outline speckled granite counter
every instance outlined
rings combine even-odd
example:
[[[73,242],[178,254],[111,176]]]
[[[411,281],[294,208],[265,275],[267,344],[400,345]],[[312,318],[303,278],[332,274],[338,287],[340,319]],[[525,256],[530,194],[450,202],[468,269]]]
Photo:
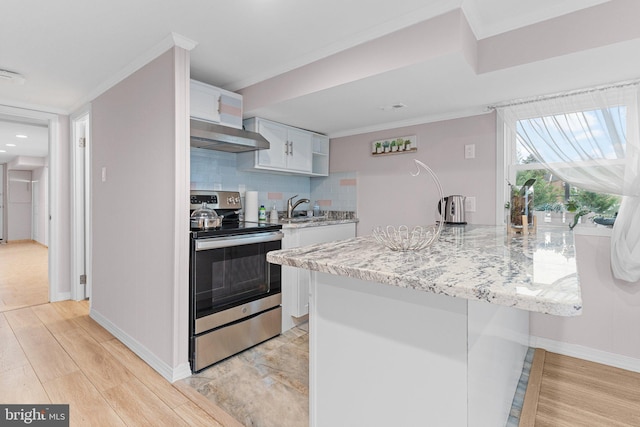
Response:
[[[417,252],[394,252],[380,245],[370,235],[333,243],[322,244],[271,252],[266,256],[269,262],[375,282],[402,288],[411,288],[428,292],[472,300],[476,300],[538,312],[563,316],[574,316],[581,313],[582,303],[576,268],[573,236],[570,230],[540,231],[536,234],[527,236],[506,234],[502,227],[468,225],[464,227],[445,227],[439,241],[433,247]]]
[[[291,228],[300,228],[319,227],[323,226],[344,224],[353,223],[357,223],[359,219],[341,219],[321,218],[323,219],[318,219],[298,221],[292,221],[284,219],[279,222],[284,229]]]

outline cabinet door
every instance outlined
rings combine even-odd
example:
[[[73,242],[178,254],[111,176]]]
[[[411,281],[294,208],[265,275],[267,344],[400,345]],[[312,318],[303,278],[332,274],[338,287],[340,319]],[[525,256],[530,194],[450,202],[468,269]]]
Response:
[[[220,122],[220,100],[221,92],[214,87],[192,80],[190,84],[190,117],[218,123]]]
[[[291,128],[288,129],[288,139],[289,147],[287,159],[287,168],[291,170],[300,171],[310,173],[312,169],[312,134],[304,131]]]
[[[257,163],[261,166],[280,169],[286,169],[287,165],[288,149],[288,142],[287,137],[288,131],[286,127],[275,123],[261,121],[258,124],[258,132],[268,140],[271,147],[267,150],[259,150],[257,156]]]
[[[305,246],[320,243],[325,243],[337,240],[342,240],[354,238],[356,234],[355,229],[355,223],[349,223],[330,226],[325,226],[305,228],[299,229],[299,236],[298,245]],[[310,271],[302,269],[297,269],[298,273],[296,291],[293,296],[295,300],[292,312],[293,317],[301,317],[309,313],[309,298],[310,276]]]

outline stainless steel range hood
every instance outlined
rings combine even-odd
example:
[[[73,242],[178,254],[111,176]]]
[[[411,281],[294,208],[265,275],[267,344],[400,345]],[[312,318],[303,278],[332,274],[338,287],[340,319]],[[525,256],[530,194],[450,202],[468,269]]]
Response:
[[[191,119],[190,122],[191,138],[191,147],[230,152],[236,153],[270,148],[269,142],[259,133],[233,128],[199,120]]]

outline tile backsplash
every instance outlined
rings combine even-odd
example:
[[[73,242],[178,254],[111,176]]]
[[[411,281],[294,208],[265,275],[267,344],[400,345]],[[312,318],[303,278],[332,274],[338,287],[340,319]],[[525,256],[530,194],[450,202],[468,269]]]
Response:
[[[340,172],[331,174],[327,177],[315,177],[310,179],[310,187],[311,199],[318,202],[322,211],[350,211],[355,212],[357,207],[357,174],[354,172]]]
[[[275,203],[277,211],[285,211],[287,198],[294,197],[311,199],[308,205],[301,205],[300,210],[311,210],[314,203],[317,200],[322,211],[356,211],[357,183],[357,177],[355,172],[344,172],[332,174],[328,177],[301,177],[293,175],[284,175],[275,173],[249,172],[238,170],[236,160],[236,154],[219,151],[191,148],[191,190],[216,190],[239,191],[243,195],[246,190],[258,191],[258,202],[265,205],[268,211]]]

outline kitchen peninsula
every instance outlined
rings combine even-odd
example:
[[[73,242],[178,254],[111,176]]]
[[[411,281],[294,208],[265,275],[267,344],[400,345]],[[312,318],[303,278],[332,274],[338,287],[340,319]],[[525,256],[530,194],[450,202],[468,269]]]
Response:
[[[565,316],[579,315],[582,307],[572,234],[565,228],[528,235],[507,235],[502,227],[469,225],[465,227],[445,227],[439,240],[433,247],[415,252],[394,252],[377,243],[371,236],[271,252],[266,256],[269,262],[310,270],[310,426],[352,425],[382,426],[391,425],[462,426],[505,425],[528,345],[528,311]]]

